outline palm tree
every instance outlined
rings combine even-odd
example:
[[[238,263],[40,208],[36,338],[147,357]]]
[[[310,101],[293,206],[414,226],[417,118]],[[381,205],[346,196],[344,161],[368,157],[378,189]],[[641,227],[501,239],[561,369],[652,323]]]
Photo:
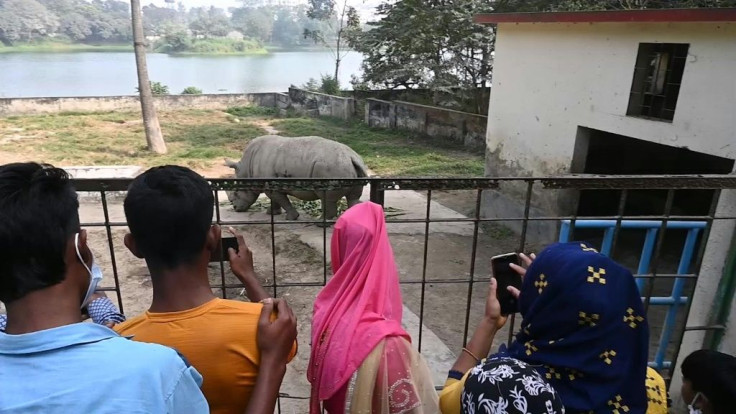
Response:
[[[148,148],[148,150],[158,154],[165,154],[167,150],[153,102],[153,97],[150,82],[148,75],[145,51],[145,39],[143,30],[140,0],[131,0],[132,26],[134,42],[134,48],[137,70],[141,106],[144,126]]]

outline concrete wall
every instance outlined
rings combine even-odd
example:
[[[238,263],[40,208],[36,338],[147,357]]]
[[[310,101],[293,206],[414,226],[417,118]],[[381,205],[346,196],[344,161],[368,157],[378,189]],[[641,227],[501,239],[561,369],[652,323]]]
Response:
[[[365,123],[370,126],[391,129],[410,131],[433,138],[448,140],[469,148],[482,149],[485,144],[485,133],[487,120],[485,116],[399,101],[385,101],[374,99],[367,99],[365,106]]]
[[[69,97],[47,98],[0,98],[0,116],[32,115],[71,112],[128,111],[140,111],[140,105],[138,96],[111,96],[107,97]],[[192,95],[167,95],[154,97],[156,108],[162,110],[195,109],[224,109],[231,106],[248,105],[255,105],[271,107],[276,106],[275,93],[250,93],[248,94],[214,94]]]
[[[324,116],[333,117],[345,120],[351,119],[355,113],[355,100],[352,98],[347,98],[319,93],[291,87],[289,90],[290,108],[301,114],[309,116]]]
[[[493,92],[490,100],[488,121],[486,171],[489,176],[537,176],[566,174],[571,172],[578,127],[585,127],[736,160],[736,115],[736,83],[733,77],[736,70],[736,23],[539,23],[535,24],[500,24],[497,31]],[[671,123],[626,116],[638,46],[642,43],[686,43],[690,45],[674,118]],[[714,296],[721,276],[728,246],[734,231],[734,221],[723,220],[715,223],[710,235],[687,326],[708,325]],[[483,211],[484,216],[519,216],[523,208],[523,188],[511,187],[485,196]],[[569,196],[541,190],[534,194],[532,211],[570,213]],[[703,332],[686,332],[679,360],[703,345]],[[733,191],[723,191],[718,207],[719,214],[734,214],[736,196]],[[551,242],[556,228],[551,224],[545,228],[538,226],[531,232],[541,239]],[[675,401],[679,400],[679,368],[676,368],[671,390]]]

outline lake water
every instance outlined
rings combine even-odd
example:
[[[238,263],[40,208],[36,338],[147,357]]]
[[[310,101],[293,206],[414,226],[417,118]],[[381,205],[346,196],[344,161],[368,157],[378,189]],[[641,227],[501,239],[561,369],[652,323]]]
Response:
[[[147,54],[150,79],[168,85],[171,93],[179,93],[188,86],[198,87],[205,93],[226,93],[286,91],[291,84],[301,86],[311,78],[319,78],[321,74],[332,74],[334,70],[334,60],[331,52],[281,52],[264,55],[227,56],[172,56],[164,54]],[[0,97],[39,97],[129,95],[136,94],[137,80],[134,53],[75,53],[14,53],[0,54]],[[339,72],[342,87],[349,87],[351,75],[359,72],[362,56],[355,52],[349,52],[343,61]]]

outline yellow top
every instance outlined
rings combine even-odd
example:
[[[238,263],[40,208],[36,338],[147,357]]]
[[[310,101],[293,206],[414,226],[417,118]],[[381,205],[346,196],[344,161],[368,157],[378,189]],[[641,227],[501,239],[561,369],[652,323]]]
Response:
[[[156,313],[148,312],[118,325],[114,328],[120,335],[134,335],[133,339],[138,341],[162,344],[178,350],[203,376],[202,390],[210,406],[211,413],[216,414],[244,413],[257,378],[260,355],[256,340],[257,325],[262,308],[261,304],[216,298],[196,308],[178,312]],[[296,354],[296,346],[295,342],[290,359]]]
[[[656,371],[651,368],[647,368],[647,377],[646,382],[648,405],[646,414],[668,414],[668,397],[664,380]],[[439,396],[440,402],[440,409],[443,414],[459,414],[461,411],[461,399],[465,381],[470,371],[469,369],[460,380],[448,378]]]

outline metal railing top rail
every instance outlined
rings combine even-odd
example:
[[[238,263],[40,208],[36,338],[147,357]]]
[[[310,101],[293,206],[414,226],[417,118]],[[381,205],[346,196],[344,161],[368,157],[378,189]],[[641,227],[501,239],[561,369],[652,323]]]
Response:
[[[379,185],[379,190],[413,190],[494,189],[498,187],[500,182],[540,182],[547,189],[674,189],[736,189],[736,175],[577,175],[548,177],[476,177],[468,178],[414,177],[378,177],[335,179],[312,178],[226,178],[208,179],[214,189],[221,190],[250,189],[254,190],[295,189],[302,187],[314,190],[326,190],[353,185],[358,183]],[[78,178],[73,180],[77,191],[126,191],[133,178],[110,178],[100,179]]]

